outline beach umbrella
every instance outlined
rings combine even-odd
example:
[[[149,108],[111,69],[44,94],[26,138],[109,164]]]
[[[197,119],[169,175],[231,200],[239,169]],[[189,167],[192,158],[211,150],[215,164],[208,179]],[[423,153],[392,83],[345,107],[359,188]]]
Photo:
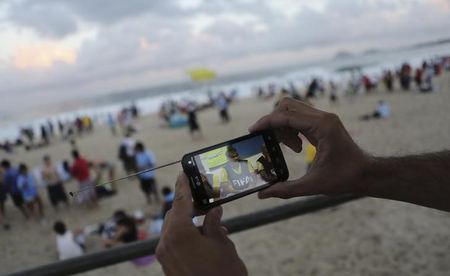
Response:
[[[199,82],[206,82],[212,80],[216,77],[216,73],[213,71],[207,68],[195,68],[187,70],[187,72],[190,76],[192,80],[192,81]]]

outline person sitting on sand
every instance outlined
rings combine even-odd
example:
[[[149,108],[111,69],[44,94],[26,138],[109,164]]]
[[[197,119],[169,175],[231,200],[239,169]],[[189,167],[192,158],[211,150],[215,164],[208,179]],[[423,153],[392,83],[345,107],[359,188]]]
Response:
[[[257,121],[249,130],[253,132],[271,128],[281,137],[281,142],[298,153],[303,149],[299,133],[307,137],[317,148],[317,157],[314,164],[305,176],[293,180],[277,183],[259,192],[259,198],[289,198],[319,194],[336,195],[354,194],[402,201],[450,212],[450,192],[448,180],[450,176],[448,165],[450,161],[450,151],[446,151],[420,155],[400,157],[374,157],[363,151],[353,140],[340,120],[336,115],[318,110],[300,102],[285,98],[273,112]],[[194,207],[188,177],[181,173],[176,183],[175,196],[172,210],[166,216],[160,240],[156,250],[156,256],[162,267],[164,273],[170,275],[218,275],[248,275],[245,264],[239,256],[233,243],[227,236],[228,231],[221,225],[222,207],[215,207],[206,213],[202,230],[198,230],[192,222]]]
[[[84,246],[83,239],[78,236],[75,236],[72,231],[67,230],[66,225],[62,221],[58,221],[54,223],[53,229],[56,235],[56,241],[58,256],[58,260],[64,260],[70,258],[77,257],[83,255],[84,250]]]
[[[389,106],[384,100],[380,100],[378,104],[377,109],[371,114],[364,115],[360,117],[360,120],[366,121],[372,119],[385,119],[389,118],[390,114],[390,110]]]
[[[166,214],[172,207],[173,202],[175,194],[173,193],[172,189],[166,186],[162,188],[163,201],[162,208],[161,217],[164,218]]]
[[[105,245],[106,247],[110,247],[121,243],[127,243],[134,242],[138,240],[138,230],[135,222],[133,218],[127,215],[123,216],[121,216],[116,222],[117,230],[114,235],[111,239],[105,240]]]

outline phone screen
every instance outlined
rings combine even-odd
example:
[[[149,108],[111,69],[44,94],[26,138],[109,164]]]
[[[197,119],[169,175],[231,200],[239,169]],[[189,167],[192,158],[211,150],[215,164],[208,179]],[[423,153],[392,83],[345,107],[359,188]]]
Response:
[[[191,157],[191,162],[195,162],[197,168],[201,179],[201,183],[197,182],[203,186],[205,196],[202,200],[204,204],[210,204],[216,202],[234,195],[249,191],[275,181],[278,179],[272,158],[267,146],[262,135],[257,135],[244,140],[223,144],[219,147],[200,153],[196,154]]]

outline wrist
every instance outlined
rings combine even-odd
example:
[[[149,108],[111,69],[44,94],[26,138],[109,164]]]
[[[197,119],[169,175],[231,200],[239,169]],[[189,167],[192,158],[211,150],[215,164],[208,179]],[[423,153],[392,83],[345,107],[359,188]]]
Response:
[[[358,175],[355,180],[355,185],[353,185],[355,188],[354,194],[355,193],[359,195],[366,196],[370,194],[370,190],[371,182],[373,182],[375,176],[380,167],[380,158],[372,156],[368,154],[365,154],[365,158],[361,161],[360,168]]]

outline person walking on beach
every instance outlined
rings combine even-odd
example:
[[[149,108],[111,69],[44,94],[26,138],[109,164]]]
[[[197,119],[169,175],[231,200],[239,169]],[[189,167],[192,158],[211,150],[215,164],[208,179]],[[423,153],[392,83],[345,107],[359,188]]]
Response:
[[[91,180],[89,164],[79,153],[76,149],[72,151],[72,156],[74,160],[70,170],[72,175],[78,182],[79,186],[78,201],[81,203],[86,203],[90,207],[97,207],[97,199],[94,182]]]
[[[5,186],[5,188],[10,194],[14,204],[21,212],[26,219],[29,217],[28,212],[25,207],[23,198],[20,190],[17,184],[17,178],[19,174],[18,169],[12,167],[10,161],[5,159],[1,162],[1,166],[4,172],[3,175],[3,183]]]
[[[68,199],[59,173],[56,166],[53,164],[49,155],[45,155],[43,158],[43,164],[41,172],[42,178],[44,182],[45,182],[47,186],[48,196],[51,203],[55,210],[58,210],[58,206],[59,202],[63,202],[67,207],[69,206]]]
[[[318,110],[293,99],[284,99],[277,109],[257,121],[249,130],[253,132],[270,128],[277,132],[282,142],[298,153],[303,149],[299,133],[303,135],[317,147],[317,157],[308,173],[300,178],[275,184],[259,192],[258,196],[262,199],[274,197],[284,199],[318,194],[337,195],[353,194],[402,201],[450,212],[450,191],[448,187],[450,156],[450,151],[446,151],[420,155],[400,157],[387,157],[381,158],[372,156],[363,151],[353,140],[336,115]],[[180,174],[176,183],[175,196],[172,209],[166,216],[160,240],[156,250],[156,255],[166,275],[218,275],[248,275],[245,264],[239,256],[233,243],[227,236],[228,231],[221,225],[222,207],[217,207],[209,210],[206,215],[200,232],[192,222],[194,207],[188,180],[185,174]]]
[[[40,197],[34,180],[32,174],[28,172],[28,167],[24,164],[19,164],[19,174],[17,178],[17,185],[22,195],[22,197],[28,210],[31,215],[37,218],[44,219],[44,214],[43,205]]]
[[[144,147],[143,143],[139,142],[135,145],[135,154],[137,170],[141,171],[153,168],[155,166],[156,162],[153,152],[152,152]],[[152,204],[151,195],[153,194],[157,202],[160,202],[157,186],[155,179],[155,175],[154,171],[149,171],[151,172],[146,172],[139,175],[140,185],[143,192],[146,198],[148,204]]]

